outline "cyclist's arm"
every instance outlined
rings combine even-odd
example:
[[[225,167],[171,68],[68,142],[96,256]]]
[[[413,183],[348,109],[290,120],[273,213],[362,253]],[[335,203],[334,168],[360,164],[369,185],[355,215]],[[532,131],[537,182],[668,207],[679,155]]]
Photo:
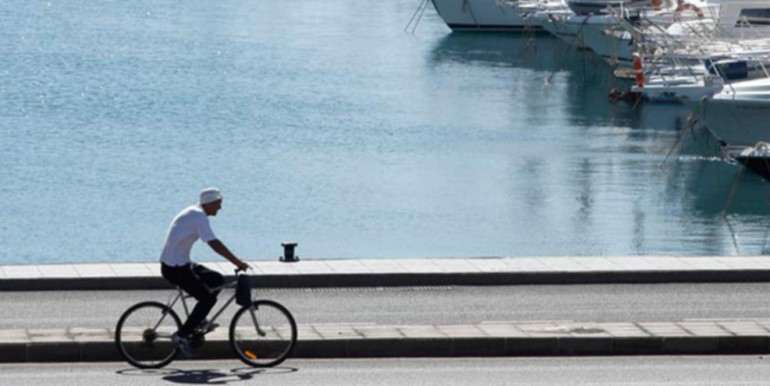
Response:
[[[239,268],[244,270],[250,267],[246,263],[237,258],[222,242],[217,239],[208,242],[208,244],[214,251],[228,260],[233,264]]]

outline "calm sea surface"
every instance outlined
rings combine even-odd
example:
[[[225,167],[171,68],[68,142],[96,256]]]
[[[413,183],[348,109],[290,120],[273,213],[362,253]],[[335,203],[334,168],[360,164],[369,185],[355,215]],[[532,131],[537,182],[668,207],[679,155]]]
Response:
[[[713,159],[713,141],[699,131],[660,169],[690,114],[684,106],[612,105],[606,95],[614,83],[608,67],[589,52],[576,52],[547,36],[451,33],[431,7],[413,35],[403,31],[419,0],[230,0],[43,1],[5,0],[0,15],[0,149],[3,177],[0,186],[0,264],[157,260],[169,222],[179,210],[195,201],[200,188],[217,185],[225,194],[224,209],[212,222],[215,232],[236,254],[249,259],[277,259],[283,241],[296,241],[301,258],[655,255],[724,255],[764,253],[770,224],[767,189],[758,176],[744,175],[726,217],[721,216],[739,167]],[[205,246],[194,248],[195,259],[215,258]]]

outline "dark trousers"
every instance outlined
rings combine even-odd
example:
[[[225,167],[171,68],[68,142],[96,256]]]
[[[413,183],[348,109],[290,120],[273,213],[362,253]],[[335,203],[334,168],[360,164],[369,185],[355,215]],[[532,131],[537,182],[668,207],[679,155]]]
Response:
[[[217,300],[218,291],[212,291],[210,288],[218,287],[224,284],[224,279],[222,275],[199,264],[192,263],[187,265],[177,267],[169,266],[161,263],[161,271],[162,275],[165,279],[181,288],[186,292],[197,300],[197,303],[186,321],[178,333],[183,336],[188,336],[192,334],[195,328],[199,326],[214,306]]]

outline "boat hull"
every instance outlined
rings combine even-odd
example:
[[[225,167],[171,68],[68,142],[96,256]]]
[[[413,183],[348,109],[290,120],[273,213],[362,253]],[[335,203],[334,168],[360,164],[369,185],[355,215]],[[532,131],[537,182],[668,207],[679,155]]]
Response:
[[[454,31],[525,31],[539,28],[521,17],[516,7],[503,5],[496,0],[432,0],[434,7],[447,26]]]
[[[764,143],[757,146],[747,147],[727,147],[726,153],[729,158],[741,164],[767,181],[770,181],[770,155],[767,151],[767,144]]]
[[[583,42],[582,29],[579,24],[569,23],[567,21],[567,17],[559,15],[557,16],[552,16],[541,20],[540,25],[547,31],[567,44],[573,46],[580,48],[584,48],[585,46]]]
[[[708,87],[701,84],[695,84],[691,86],[665,87],[646,86],[642,88],[636,86],[632,87],[631,91],[643,93],[646,99],[652,102],[663,103],[687,103],[698,102],[703,98],[708,96],[721,89],[721,86]]]
[[[758,142],[770,140],[770,125],[766,119],[770,114],[770,104],[763,102],[741,102],[712,99],[705,103],[699,102],[700,114],[708,128],[716,135],[730,145],[739,146],[753,146]]]
[[[582,35],[585,46],[593,51],[611,64],[616,64],[620,67],[625,68],[631,68],[633,56],[633,46],[631,40],[620,37],[617,33],[612,33],[613,26],[605,24],[598,24],[586,23],[583,27]]]

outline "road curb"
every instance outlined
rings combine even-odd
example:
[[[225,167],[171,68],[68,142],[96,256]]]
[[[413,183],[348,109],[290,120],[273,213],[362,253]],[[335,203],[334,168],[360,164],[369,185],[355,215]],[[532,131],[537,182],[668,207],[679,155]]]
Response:
[[[741,355],[770,353],[770,336],[719,336],[707,337],[675,336],[671,337],[551,337],[543,338],[521,337],[417,338],[299,340],[292,358],[310,359],[394,357],[506,357],[529,356],[602,356],[625,355]],[[50,342],[0,343],[0,362],[83,362],[122,361],[114,342]],[[193,359],[236,359],[227,341],[209,341],[200,349],[195,352]]]
[[[684,283],[689,282],[708,283],[731,282],[770,282],[770,270],[694,270],[668,271],[652,270],[650,271],[534,272],[445,273],[375,273],[353,274],[260,274],[252,276],[252,285],[256,288],[296,288],[357,287],[420,286],[467,285],[538,285],[567,284],[632,284],[655,283]],[[8,278],[0,280],[0,291],[107,290],[168,289],[172,288],[163,277],[130,277],[22,278]]]

